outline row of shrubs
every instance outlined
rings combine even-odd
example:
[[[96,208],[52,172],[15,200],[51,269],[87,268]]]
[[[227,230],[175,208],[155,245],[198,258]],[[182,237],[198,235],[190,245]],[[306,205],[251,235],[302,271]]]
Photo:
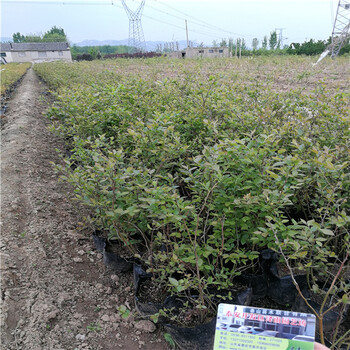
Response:
[[[154,52],[143,52],[129,53],[109,54],[102,55],[98,52],[96,56],[97,59],[106,59],[127,58],[147,58],[160,57],[163,55],[162,54]],[[82,53],[84,54],[77,55],[76,58],[77,61],[92,61],[96,58],[94,56],[88,53]]]
[[[54,129],[67,140],[72,154],[61,169],[64,179],[74,186],[77,198],[92,210],[91,223],[98,229],[107,233],[109,238],[117,239],[153,275],[161,289],[169,293],[186,296],[198,293],[197,306],[203,320],[215,310],[209,295],[213,289],[232,291],[235,285],[234,278],[243,272],[256,273],[259,251],[266,248],[283,252],[296,273],[307,273],[310,289],[322,295],[322,285],[333,281],[335,266],[339,266],[349,253],[350,191],[349,142],[350,138],[349,93],[331,92],[322,87],[309,94],[300,94],[300,90],[283,93],[273,91],[266,82],[238,81],[235,73],[223,75],[208,72],[204,67],[180,65],[181,73],[155,81],[150,78],[138,78],[136,62],[134,76],[120,76],[113,82],[107,77],[89,84],[61,88],[55,103],[48,111]],[[337,277],[332,293],[335,303],[350,292],[343,270]],[[36,68],[45,80],[44,70],[37,64]]]
[[[9,91],[14,84],[21,79],[30,67],[32,63],[10,63],[8,64],[0,65],[1,73],[0,95],[5,95],[6,92]]]

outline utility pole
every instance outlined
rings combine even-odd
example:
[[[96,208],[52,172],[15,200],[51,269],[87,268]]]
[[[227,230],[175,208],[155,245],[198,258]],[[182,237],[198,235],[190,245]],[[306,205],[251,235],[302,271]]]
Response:
[[[189,42],[188,31],[187,20],[185,20],[186,30],[187,45],[187,48],[189,48]]]
[[[130,10],[130,8],[126,5],[125,0],[122,0],[122,3],[127,14],[129,18],[129,38],[128,43],[129,49],[129,53],[132,53],[145,51],[146,47],[145,46],[145,41],[141,21],[142,14],[145,4],[145,0],[143,0],[138,8],[134,11]]]

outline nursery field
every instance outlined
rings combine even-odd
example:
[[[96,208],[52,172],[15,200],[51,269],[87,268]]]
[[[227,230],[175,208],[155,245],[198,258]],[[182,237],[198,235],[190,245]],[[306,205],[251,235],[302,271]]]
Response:
[[[150,302],[158,305],[146,314],[155,322],[171,324],[165,329],[175,339],[180,326],[207,324],[215,315],[218,302],[242,302],[247,305],[314,313],[318,323],[317,338],[334,349],[350,348],[350,267],[349,263],[350,231],[350,71],[348,58],[325,60],[315,67],[311,58],[289,57],[262,57],[253,59],[191,60],[171,60],[167,58],[36,64],[33,69],[50,87],[55,101],[47,113],[53,131],[66,140],[65,166],[57,166],[62,178],[74,187],[77,199],[90,210],[85,223],[95,230],[95,242],[107,261],[111,249],[117,250],[124,264],[133,262],[147,287],[135,286],[139,311]]]
[[[3,95],[8,89],[22,77],[31,65],[30,63],[9,63],[11,64],[1,65],[0,68],[1,72],[1,76],[0,95]]]

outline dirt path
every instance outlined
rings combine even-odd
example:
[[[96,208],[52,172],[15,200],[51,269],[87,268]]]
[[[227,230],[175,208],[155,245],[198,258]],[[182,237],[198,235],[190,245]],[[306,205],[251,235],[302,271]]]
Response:
[[[106,349],[150,349],[155,350],[168,349],[159,330],[147,333],[147,325],[141,323],[131,314],[127,320],[123,319],[118,312],[118,306],[125,305],[134,312],[131,275],[116,276],[106,272],[99,254],[94,250],[90,238],[91,232],[79,230],[78,225],[81,208],[74,207],[68,199],[73,191],[65,184],[60,183],[50,161],[59,162],[55,148],[63,149],[63,144],[48,131],[46,118],[42,114],[45,106],[41,99],[46,87],[39,81],[31,68],[11,100],[2,132],[1,217],[1,243],[0,247],[1,263],[1,349],[13,350],[23,349],[27,350]]]

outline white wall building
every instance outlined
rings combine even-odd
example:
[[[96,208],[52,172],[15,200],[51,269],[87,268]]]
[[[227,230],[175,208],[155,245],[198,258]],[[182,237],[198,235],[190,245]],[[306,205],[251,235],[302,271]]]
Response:
[[[0,43],[0,50],[1,60],[8,63],[13,62],[29,62],[38,63],[48,61],[54,61],[59,60],[68,61],[72,61],[70,49],[68,43],[62,42],[42,42],[38,43]]]
[[[228,47],[197,47],[195,48],[187,48],[183,50],[174,52],[168,54],[169,57],[176,58],[211,58],[230,57],[232,56]]]

